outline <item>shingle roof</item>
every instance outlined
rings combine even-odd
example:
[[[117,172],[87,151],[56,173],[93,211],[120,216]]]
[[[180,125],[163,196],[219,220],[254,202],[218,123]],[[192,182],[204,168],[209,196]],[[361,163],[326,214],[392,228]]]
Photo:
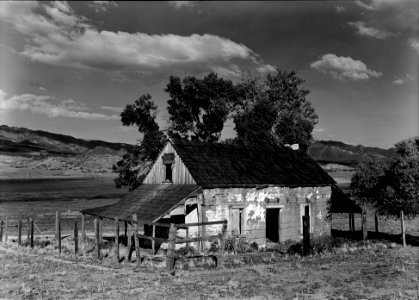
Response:
[[[171,141],[171,142],[197,184],[205,188],[218,187],[252,187],[260,185],[293,186],[320,186],[331,185],[335,183],[333,179],[313,160],[306,154],[301,151],[296,151],[287,147],[271,146],[248,147],[237,145],[216,143],[214,144],[194,141],[176,140]]]
[[[115,218],[117,217],[121,220],[131,220],[132,215],[137,213],[138,217],[140,220],[153,222],[158,218],[165,215],[184,199],[198,191],[199,187],[195,185],[153,184],[143,184],[131,192],[118,202],[112,205],[88,209],[81,211],[84,214],[92,215],[102,217]]]

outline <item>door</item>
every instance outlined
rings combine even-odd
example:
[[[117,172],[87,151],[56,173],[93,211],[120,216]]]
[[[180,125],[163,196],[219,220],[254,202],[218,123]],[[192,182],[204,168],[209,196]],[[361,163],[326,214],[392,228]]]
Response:
[[[266,238],[267,238],[271,241],[277,243],[279,242],[280,219],[280,208],[267,208],[266,211]]]

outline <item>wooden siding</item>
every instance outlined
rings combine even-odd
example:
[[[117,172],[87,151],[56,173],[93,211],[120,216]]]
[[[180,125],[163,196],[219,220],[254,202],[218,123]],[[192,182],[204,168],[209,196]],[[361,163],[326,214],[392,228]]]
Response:
[[[149,173],[144,180],[142,184],[162,184],[165,180],[165,165],[163,164],[162,155],[169,153],[175,153],[175,160],[174,165],[172,169],[172,184],[196,184],[190,173],[173,147],[171,143],[168,143],[162,152],[157,159],[155,163]]]

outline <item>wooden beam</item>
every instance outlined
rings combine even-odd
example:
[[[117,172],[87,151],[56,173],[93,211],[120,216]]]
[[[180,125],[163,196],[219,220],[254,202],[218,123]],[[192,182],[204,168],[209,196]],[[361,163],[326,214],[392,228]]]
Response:
[[[78,250],[79,250],[78,241],[78,226],[77,219],[75,219],[74,224],[74,240],[75,246],[74,250],[75,258],[77,258]]]
[[[152,228],[152,238],[153,236],[152,245],[152,250],[154,256],[155,250],[155,239],[154,241],[155,235],[155,225],[153,225]]]
[[[95,240],[97,247],[97,258],[99,259],[101,258],[100,249],[101,248],[100,241],[99,224],[99,219],[95,218],[94,223],[95,236]]]
[[[8,226],[9,228],[8,223],[8,219],[6,216],[5,225],[4,231],[5,237],[5,241],[7,244],[8,240]]]
[[[22,242],[22,220],[19,220],[18,227],[18,245],[21,246]]]
[[[224,260],[225,242],[227,235],[227,220],[224,221],[226,221],[223,225],[221,234],[220,235],[220,245],[218,258],[217,263],[217,268],[222,268],[223,266]]]
[[[367,222],[367,218],[365,205],[363,205],[362,208],[362,237],[364,241],[368,239]]]
[[[114,255],[115,263],[119,263],[119,220],[117,217],[115,220],[115,253]]]
[[[141,258],[139,241],[138,236],[137,214],[133,214],[132,217],[132,218],[134,222],[134,239],[136,254],[137,265],[140,266],[141,264]]]
[[[31,248],[34,248],[34,222],[32,218],[30,224],[30,229],[31,235],[30,244]]]
[[[400,213],[401,225],[402,241],[403,248],[404,246],[405,248],[407,244],[406,243],[405,227],[404,218],[404,213],[402,209]]]
[[[166,262],[166,269],[168,273],[173,274],[174,270],[175,256],[175,244],[176,240],[177,230],[176,226],[174,224],[170,224],[169,236],[168,243],[167,255]]]
[[[86,237],[85,222],[85,214],[82,214],[81,217],[81,224],[82,238],[82,242],[86,241]]]

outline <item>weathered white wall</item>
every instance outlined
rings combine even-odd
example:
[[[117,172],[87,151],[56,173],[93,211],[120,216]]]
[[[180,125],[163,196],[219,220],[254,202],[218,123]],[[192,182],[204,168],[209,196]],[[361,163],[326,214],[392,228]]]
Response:
[[[300,187],[296,188],[278,187],[268,187],[262,189],[238,188],[220,189],[222,188],[208,189],[203,190],[203,221],[213,221],[226,219],[231,223],[231,210],[235,208],[243,208],[244,226],[242,229],[249,240],[257,242],[260,246],[265,244],[266,238],[266,207],[281,207],[280,216],[281,222],[279,235],[281,242],[288,240],[299,240],[302,238],[301,225],[301,211],[306,203],[310,205],[311,225],[311,231],[314,238],[325,234],[329,235],[331,231],[328,208],[331,194],[331,187]],[[206,226],[206,234],[213,235],[218,233],[222,230],[220,225]],[[229,226],[229,231],[231,234],[231,224]]]

